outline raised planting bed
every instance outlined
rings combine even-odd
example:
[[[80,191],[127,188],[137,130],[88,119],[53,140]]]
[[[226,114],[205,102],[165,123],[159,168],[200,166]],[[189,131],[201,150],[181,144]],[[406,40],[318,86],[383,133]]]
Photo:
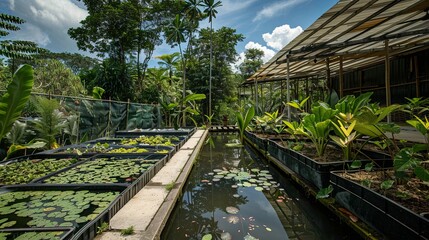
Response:
[[[31,155],[29,156],[23,157],[11,160],[0,164],[0,185],[6,185],[23,184],[28,183],[36,179],[47,175],[51,173],[67,167],[72,166],[79,162],[82,158],[67,158]]]
[[[266,138],[262,138],[257,136],[257,134],[247,131],[246,130],[244,134],[247,139],[253,143],[261,150],[264,152],[267,152],[268,148],[268,139]]]
[[[389,238],[394,239],[429,239],[429,219],[426,212],[420,212],[426,210],[421,210],[418,212],[412,211],[390,198],[379,193],[374,190],[360,184],[345,177],[344,172],[341,171],[331,172],[331,183],[334,187],[334,192],[336,201],[361,219],[361,220],[382,232]],[[413,205],[417,205],[411,197],[405,202],[409,202]],[[427,210],[428,204],[427,197],[422,203]],[[347,174],[359,173],[359,171],[347,171]],[[397,194],[391,197],[402,198]],[[409,186],[404,187],[409,189]]]
[[[155,153],[169,155],[170,158],[174,153],[174,148],[166,146],[155,146],[145,145],[147,146],[139,145],[117,145],[112,142],[100,141],[96,143],[81,144],[77,145],[69,145],[56,149],[43,152],[43,154],[60,155],[65,155],[67,154],[72,156],[91,157],[97,154],[104,153],[136,154],[149,153]]]
[[[279,143],[272,140],[268,140],[268,153],[273,157],[277,159],[288,168],[303,178],[316,187],[317,190],[329,186],[330,172],[336,170],[343,170],[349,165],[351,165],[353,161],[334,160],[329,162],[319,162],[312,159],[295,150],[283,146]],[[366,163],[375,162],[377,166],[381,166],[385,167],[392,166],[393,162],[387,155],[380,153],[363,150],[364,154],[371,159],[360,160],[363,168]]]
[[[30,228],[53,228],[64,227],[73,228],[77,231],[84,229],[80,234],[85,234],[95,236],[97,230],[94,226],[103,222],[108,222],[111,217],[121,208],[119,201],[122,196],[120,194],[125,188],[121,186],[109,185],[99,186],[95,187],[93,186],[71,185],[67,186],[52,185],[26,184],[28,185],[3,187],[0,192],[0,221],[2,221],[0,228],[4,231],[10,231],[15,229]]]
[[[145,160],[144,157],[139,158],[133,157],[126,158],[104,157],[98,157],[84,162],[71,168],[65,169],[56,173],[51,176],[40,179],[37,181],[41,183],[64,184],[90,184],[113,183],[119,183],[130,184],[146,173],[152,171],[152,168],[159,164],[164,165],[165,156],[163,157],[159,156],[159,159]]]
[[[133,135],[137,137],[143,135],[160,135],[181,136],[188,136],[192,134],[196,131],[196,128],[181,128],[177,129],[171,128],[166,128],[162,129],[139,129],[124,131],[116,131],[115,133],[115,137],[133,136],[131,135]]]
[[[13,229],[0,229],[0,239],[5,240],[30,240],[28,239],[35,240],[49,239],[60,240],[66,240],[71,239],[74,228],[58,227],[54,228],[35,228]]]

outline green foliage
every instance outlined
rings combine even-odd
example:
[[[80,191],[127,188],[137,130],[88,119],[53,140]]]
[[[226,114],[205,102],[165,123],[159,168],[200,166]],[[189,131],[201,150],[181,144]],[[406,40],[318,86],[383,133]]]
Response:
[[[300,112],[304,112],[304,107],[306,103],[310,97],[309,95],[308,97],[304,99],[300,102],[297,101],[299,100],[288,102],[287,105],[288,105],[300,111]]]
[[[386,180],[382,182],[380,186],[381,189],[383,190],[387,190],[393,187],[394,181],[395,180]]]
[[[357,138],[357,132],[353,131],[356,123],[355,119],[349,126],[348,124],[344,125],[340,120],[337,125],[333,120],[332,122],[336,135],[337,136],[330,135],[330,137],[343,151],[343,156],[344,160],[350,160],[355,156],[352,156],[353,141]]]
[[[122,229],[121,231],[121,235],[124,235],[125,236],[134,234],[134,227],[132,226],[129,227],[125,229]]]
[[[34,74],[35,78],[34,83],[34,87],[33,91],[42,93],[60,95],[74,96],[78,96],[86,93],[86,91],[80,80],[80,78],[73,73],[72,70],[67,67],[61,62],[57,60],[53,59],[44,59],[40,60],[36,60],[35,62],[37,66],[35,69]]]
[[[396,176],[404,176],[403,172],[404,173],[410,170],[415,174],[415,176],[423,181],[429,181],[429,171],[426,167],[424,159],[427,154],[428,150],[427,146],[423,144],[417,144],[410,148],[404,148],[399,151],[395,156],[394,161],[394,168]]]
[[[333,191],[333,187],[334,186],[330,185],[326,188],[324,188],[320,189],[316,196],[316,199],[321,199],[328,198],[329,196]]]
[[[33,85],[34,80],[33,75],[33,70],[31,66],[27,65],[23,65],[14,74],[12,82],[8,85],[7,92],[2,96],[0,104],[0,140],[10,131],[15,121],[19,118],[24,107],[30,96]]]
[[[312,141],[315,146],[318,156],[323,156],[328,140],[329,133],[331,129],[331,119],[336,115],[337,111],[323,105],[312,107],[312,113],[304,117],[302,121],[305,131],[305,135]]]
[[[174,188],[175,184],[175,183],[176,182],[173,181],[169,182],[169,183],[165,185],[165,189],[168,191],[170,191]]]
[[[95,99],[102,99],[102,96],[105,91],[103,88],[96,86],[95,86],[92,91],[92,97]]]
[[[106,222],[102,222],[100,226],[97,227],[97,234],[100,234],[108,230],[109,230],[109,224]]]
[[[66,124],[63,112],[58,111],[60,106],[58,102],[54,99],[50,100],[46,98],[40,97],[37,100],[37,112],[39,117],[33,120],[34,130],[36,131],[38,139],[46,143],[48,148],[57,148],[58,144],[56,138],[59,137]]]
[[[262,58],[264,56],[264,52],[262,50],[254,48],[250,48],[252,49],[246,49],[245,53],[245,57],[243,61],[244,62],[240,64],[239,68],[242,75],[244,79],[245,79],[251,76],[261,67],[263,63]]]
[[[244,133],[246,129],[250,123],[253,118],[255,114],[255,110],[253,106],[249,107],[251,108],[248,108],[244,115],[240,112],[237,112],[236,115],[238,129],[239,129],[240,140],[243,144]]]

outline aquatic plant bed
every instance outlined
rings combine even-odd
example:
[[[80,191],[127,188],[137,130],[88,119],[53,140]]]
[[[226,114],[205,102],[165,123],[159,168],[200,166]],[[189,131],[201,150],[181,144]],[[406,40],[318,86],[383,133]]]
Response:
[[[268,153],[273,157],[277,159],[288,168],[300,176],[308,181],[319,190],[329,185],[330,173],[332,171],[345,169],[347,165],[351,165],[353,161],[343,161],[321,162],[316,161],[306,156],[299,152],[283,146],[277,142],[272,140],[268,140]],[[362,162],[362,167],[364,167],[366,163],[374,162],[378,165],[387,167],[393,165],[393,160],[387,158],[387,156],[383,154],[375,152],[365,151],[365,155],[369,156],[373,160],[358,160]]]
[[[59,186],[46,186],[28,185],[24,187],[2,187],[0,194],[0,229],[37,228],[72,227],[76,229],[82,228],[94,220],[103,217],[104,220],[109,217],[110,209],[115,202],[119,200],[120,192],[124,189],[123,187],[109,186],[94,188],[85,188],[81,186],[76,186],[62,187],[61,191]]]
[[[29,239],[33,240],[54,239],[63,240],[70,239],[74,228],[56,227],[58,228],[38,228],[16,229],[9,229],[5,230],[0,228],[0,239],[3,240],[29,240]]]
[[[132,135],[136,136],[147,135],[162,135],[183,136],[188,136],[194,133],[196,129],[197,128],[180,128],[176,130],[177,129],[171,128],[168,128],[164,129],[137,129],[129,131],[116,131],[115,133],[115,137],[131,136]]]
[[[385,196],[377,192],[358,183],[344,177],[342,171],[331,172],[331,182],[334,187],[335,197],[336,201],[355,214],[366,223],[381,231],[389,237],[394,238],[401,236],[405,239],[429,239],[429,219],[423,216],[425,213],[416,213]],[[348,171],[349,175],[358,171]]]
[[[131,183],[137,179],[143,174],[151,170],[151,168],[160,163],[163,165],[161,159],[153,160],[146,160],[143,158],[118,158],[112,157],[110,158],[96,158],[92,160],[86,161],[83,163],[68,169],[62,171],[52,176],[40,180],[40,182],[45,183],[68,184],[74,183],[78,184],[83,183],[89,184],[90,183],[94,184],[107,183]]]
[[[35,155],[22,158],[8,161],[0,165],[0,185],[4,185],[21,184],[28,183],[36,179],[47,175],[51,173],[75,164],[82,159],[74,158],[45,158]]]
[[[66,146],[56,149],[43,152],[43,154],[51,154],[55,155],[58,154],[62,155],[67,154],[80,156],[87,157],[91,157],[97,154],[104,153],[117,153],[124,154],[131,153],[136,154],[149,153],[172,154],[174,149],[173,147],[161,146],[146,146],[136,145],[132,146],[128,145],[116,145],[111,143],[105,142],[98,142],[94,144],[88,144],[70,145]]]

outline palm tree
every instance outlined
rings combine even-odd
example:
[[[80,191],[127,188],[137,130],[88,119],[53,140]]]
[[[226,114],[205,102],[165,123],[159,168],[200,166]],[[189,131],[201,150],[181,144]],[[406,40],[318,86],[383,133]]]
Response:
[[[170,86],[171,84],[171,79],[173,74],[173,70],[174,70],[179,60],[180,53],[176,52],[175,53],[169,54],[164,54],[160,56],[154,57],[158,59],[159,59],[158,64],[164,69],[168,70],[168,72],[170,80]]]
[[[213,66],[212,59],[212,34],[213,30],[212,23],[213,18],[216,18],[217,10],[215,9],[223,5],[222,4],[221,1],[214,2],[214,0],[204,0],[204,6],[206,7],[204,11],[207,15],[209,19],[210,25],[210,62],[209,83],[209,112],[208,116],[211,116],[212,109],[211,105],[212,99],[212,64]]]

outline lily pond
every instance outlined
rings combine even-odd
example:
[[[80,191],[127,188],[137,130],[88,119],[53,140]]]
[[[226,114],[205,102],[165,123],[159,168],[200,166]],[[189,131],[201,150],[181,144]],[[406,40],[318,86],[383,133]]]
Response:
[[[137,158],[135,159],[126,159],[104,158],[100,158],[92,160],[83,163],[70,169],[48,178],[42,181],[46,183],[69,184],[74,183],[78,184],[83,183],[130,183],[136,179],[145,172],[157,163],[160,160],[145,160]]]
[[[234,141],[238,136],[227,134],[211,134],[201,152],[184,188],[183,193],[171,215],[161,238],[169,240],[194,239],[200,240],[219,239],[225,240],[232,239],[254,240],[259,239],[281,240],[288,239],[359,239],[353,232],[349,231],[315,201],[308,198],[280,173],[257,155],[248,147],[227,147],[226,144]]]
[[[120,193],[119,191],[102,191],[76,190],[56,191],[53,190],[49,191],[6,191],[0,192],[0,230],[6,228],[24,228],[37,227],[41,228],[48,227],[80,227],[97,217]]]

